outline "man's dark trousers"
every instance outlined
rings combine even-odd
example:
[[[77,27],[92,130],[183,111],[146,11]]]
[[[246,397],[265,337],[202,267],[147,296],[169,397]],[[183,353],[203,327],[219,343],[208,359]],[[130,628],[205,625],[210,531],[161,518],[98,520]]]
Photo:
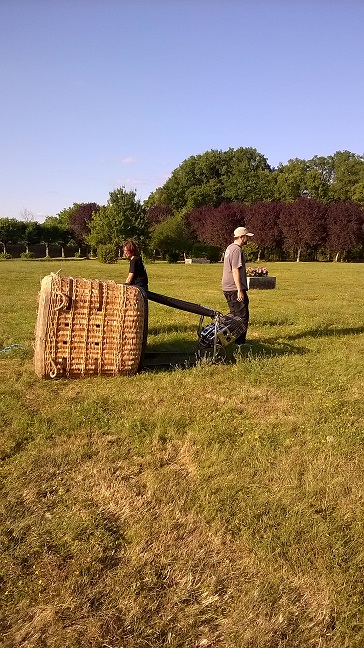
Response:
[[[243,290],[243,300],[238,302],[237,296],[239,291],[222,291],[225,297],[229,307],[230,313],[242,319],[246,328],[245,333],[238,337],[235,342],[238,344],[244,344],[246,340],[246,333],[248,328],[249,318],[249,300],[248,295],[246,290]]]

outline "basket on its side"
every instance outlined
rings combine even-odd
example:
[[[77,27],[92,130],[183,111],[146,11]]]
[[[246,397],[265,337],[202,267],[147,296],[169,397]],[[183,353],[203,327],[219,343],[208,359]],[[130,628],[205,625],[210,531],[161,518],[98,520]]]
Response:
[[[112,375],[136,373],[141,366],[147,337],[148,319],[148,303],[145,293],[134,286],[107,281],[91,280],[67,277],[52,274],[42,278],[35,335],[35,354],[34,358],[35,372],[39,377],[48,378],[89,376],[100,374]]]

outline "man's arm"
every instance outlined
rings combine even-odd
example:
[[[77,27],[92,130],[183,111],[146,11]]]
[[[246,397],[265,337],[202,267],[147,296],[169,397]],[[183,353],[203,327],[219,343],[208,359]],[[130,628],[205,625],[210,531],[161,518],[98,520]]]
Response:
[[[242,289],[239,268],[234,268],[232,269],[234,281],[237,288],[238,293],[237,298],[238,301],[243,301],[244,297]]]

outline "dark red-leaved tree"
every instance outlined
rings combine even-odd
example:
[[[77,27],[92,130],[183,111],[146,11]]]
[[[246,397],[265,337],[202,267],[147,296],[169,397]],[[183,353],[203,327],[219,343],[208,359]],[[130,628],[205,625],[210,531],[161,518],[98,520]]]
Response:
[[[335,255],[335,261],[344,260],[348,251],[364,243],[364,210],[358,203],[351,201],[340,201],[329,205],[327,212],[327,249]]]
[[[282,234],[279,220],[283,205],[281,201],[259,201],[249,206],[246,218],[248,228],[254,235],[254,242],[258,247],[258,254],[257,261],[260,260],[262,250],[267,249],[271,249],[281,247],[282,243]]]
[[[296,255],[296,261],[300,261],[301,254],[302,250],[312,249],[316,249],[326,241],[326,214],[327,206],[321,202],[308,198],[300,198],[294,202],[282,204],[282,208],[279,219],[279,222],[283,237],[285,249],[293,251]]]
[[[192,232],[199,242],[219,246],[223,251],[233,240],[233,233],[235,228],[241,225],[245,226],[246,215],[248,207],[244,204],[240,203],[223,203],[219,207],[215,207],[208,205],[191,210],[186,216],[186,221]]]
[[[71,210],[69,227],[75,239],[79,245],[83,244],[85,242],[85,238],[90,232],[89,225],[94,213],[96,213],[100,210],[100,206],[94,202],[92,203],[88,203],[76,204]]]

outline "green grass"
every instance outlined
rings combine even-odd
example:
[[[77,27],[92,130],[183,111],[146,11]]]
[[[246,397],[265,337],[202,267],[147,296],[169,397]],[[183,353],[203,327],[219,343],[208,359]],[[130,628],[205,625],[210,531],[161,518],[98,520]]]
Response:
[[[207,361],[188,369],[155,370],[128,377],[41,381],[33,374],[32,345],[40,278],[61,268],[65,275],[125,280],[127,262],[105,267],[96,261],[8,261],[0,262],[1,311],[0,346],[22,345],[0,354],[1,472],[0,634],[5,648],[145,648],[214,646],[228,648],[360,648],[364,645],[363,516],[364,489],[363,342],[363,264],[270,263],[269,272],[277,277],[277,290],[250,292],[251,323],[248,335],[252,345],[232,362],[213,365]],[[221,265],[178,266],[157,263],[148,265],[151,290],[227,311],[220,288]],[[197,316],[150,303],[148,351],[196,349]]]

